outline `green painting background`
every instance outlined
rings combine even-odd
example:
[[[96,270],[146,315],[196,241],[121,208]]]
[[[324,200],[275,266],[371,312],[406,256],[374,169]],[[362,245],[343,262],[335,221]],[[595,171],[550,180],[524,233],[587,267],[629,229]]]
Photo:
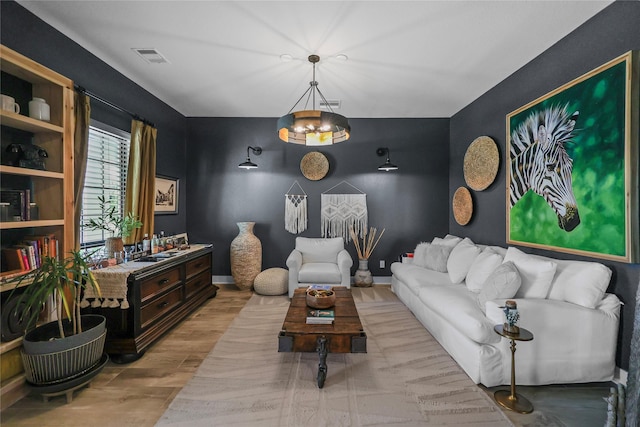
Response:
[[[572,142],[565,145],[568,154],[573,160],[573,187],[581,222],[572,232],[566,232],[558,227],[556,214],[540,196],[530,191],[510,209],[510,240],[617,256],[626,256],[625,193],[625,103],[626,61],[623,61],[509,118],[509,135],[531,112],[558,105],[568,104],[568,112],[580,111]]]

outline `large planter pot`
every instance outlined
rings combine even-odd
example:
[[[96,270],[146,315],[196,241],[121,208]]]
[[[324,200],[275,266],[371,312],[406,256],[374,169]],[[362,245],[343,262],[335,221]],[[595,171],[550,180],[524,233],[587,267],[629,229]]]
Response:
[[[235,283],[241,290],[250,289],[253,284],[255,277],[261,272],[262,258],[262,246],[260,241],[253,233],[255,222],[238,222],[239,234],[232,240],[230,248],[230,252],[231,272]]]
[[[81,315],[83,329],[82,333],[59,338],[58,322],[54,321],[40,326],[28,332],[23,339],[22,357],[27,381],[35,385],[49,384],[69,380],[84,373],[99,363],[103,353],[106,334],[106,320],[104,316],[96,315]],[[63,325],[66,335],[72,332],[71,322],[65,318]]]

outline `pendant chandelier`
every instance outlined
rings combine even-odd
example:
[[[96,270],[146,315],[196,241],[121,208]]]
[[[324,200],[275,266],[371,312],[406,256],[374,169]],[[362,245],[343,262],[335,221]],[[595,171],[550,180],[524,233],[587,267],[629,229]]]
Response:
[[[326,99],[318,87],[318,83],[315,79],[315,68],[320,59],[319,55],[311,55],[307,58],[313,65],[313,79],[310,83],[310,87],[303,94],[293,106],[288,113],[279,119],[277,125],[279,138],[285,142],[293,143],[311,146],[318,146],[335,144],[349,139],[351,129],[347,117],[334,113]],[[306,95],[305,109],[311,98],[313,110],[303,110],[292,112]],[[316,110],[316,91],[329,111]]]

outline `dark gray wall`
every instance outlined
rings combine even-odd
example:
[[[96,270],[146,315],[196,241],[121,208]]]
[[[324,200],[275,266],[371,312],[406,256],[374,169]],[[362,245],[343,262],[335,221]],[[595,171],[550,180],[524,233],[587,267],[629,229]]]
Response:
[[[308,228],[301,236],[320,237],[320,199],[322,193],[344,180],[366,193],[370,225],[386,230],[369,263],[374,275],[390,275],[389,266],[402,253],[413,249],[418,241],[445,234],[448,226],[448,119],[351,119],[352,135],[350,140],[333,146],[316,149],[282,142],[276,137],[276,118],[188,118],[187,163],[188,196],[187,201],[189,239],[215,243],[214,275],[230,275],[229,245],[238,232],[236,221],[256,221],[255,233],[263,244],[263,268],[285,267],[285,260],[294,246],[295,236],[284,229],[284,196],[296,179],[308,195]],[[300,160],[309,151],[320,151],[328,157],[331,169],[324,179],[316,181],[307,180],[300,171]],[[392,161],[401,168],[394,172],[381,172],[376,169],[385,159],[376,155],[377,147],[389,147]],[[251,155],[251,160],[260,166],[257,170],[240,170],[237,165],[246,159],[246,150],[249,145],[263,147],[261,156]],[[385,259],[387,266],[383,271],[379,269],[379,259]],[[337,189],[347,192],[355,192],[344,184]],[[348,248],[356,260],[354,247],[350,242]]]
[[[480,135],[488,135],[498,143],[503,162],[505,157],[506,115],[531,101],[630,50],[640,49],[640,2],[615,2],[555,45],[451,118],[450,193],[451,198],[457,187],[465,185],[462,169],[465,151],[471,142]],[[478,242],[504,245],[506,241],[506,176],[503,164],[496,180],[485,192],[472,192],[474,204],[474,213],[471,223],[463,228],[450,217],[450,232],[457,235],[468,236]],[[612,282],[608,291],[616,294],[626,305],[622,308],[617,357],[617,365],[628,370],[629,353],[633,321],[635,295],[640,279],[640,265],[603,261],[613,272]],[[536,253],[564,259],[591,259],[553,252],[522,248],[525,252]]]
[[[75,84],[82,86],[91,92],[117,105],[154,123],[158,130],[157,143],[157,173],[185,179],[185,156],[186,118],[67,37],[13,1],[0,1],[0,43],[73,80]],[[131,128],[131,116],[92,100],[92,118],[128,132]],[[179,196],[179,215],[155,216],[155,231],[165,230],[167,233],[182,232],[186,229],[186,194],[183,190]],[[27,105],[22,105],[22,110],[27,112]]]

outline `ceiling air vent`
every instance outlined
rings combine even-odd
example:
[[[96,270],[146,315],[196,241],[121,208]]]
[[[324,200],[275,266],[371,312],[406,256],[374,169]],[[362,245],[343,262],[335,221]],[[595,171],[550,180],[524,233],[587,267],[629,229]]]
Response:
[[[153,48],[132,48],[145,62],[152,64],[158,64],[169,63],[169,61],[157,50]]]
[[[341,101],[339,100],[327,100],[326,104],[325,101],[321,100],[319,103],[320,108],[323,109],[331,109],[336,110],[334,109],[339,109],[341,105]]]

